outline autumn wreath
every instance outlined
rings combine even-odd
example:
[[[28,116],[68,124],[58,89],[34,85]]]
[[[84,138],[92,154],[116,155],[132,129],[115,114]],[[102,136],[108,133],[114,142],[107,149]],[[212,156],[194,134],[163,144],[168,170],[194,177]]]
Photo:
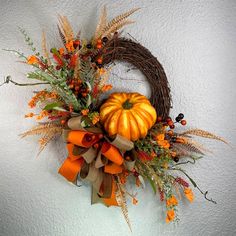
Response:
[[[68,155],[58,172],[74,185],[88,180],[92,187],[92,204],[100,202],[108,206],[120,206],[129,226],[126,197],[130,197],[135,205],[138,201],[136,195],[126,190],[126,183],[128,179],[133,180],[137,187],[144,186],[147,179],[155,193],[159,193],[160,199],[166,205],[166,222],[178,220],[176,209],[182,193],[191,202],[195,199],[190,184],[201,192],[208,201],[215,202],[207,197],[207,192],[203,192],[182,167],[186,164],[194,163],[204,155],[205,150],[201,144],[194,140],[192,136],[199,136],[226,142],[221,138],[204,130],[196,129],[189,129],[182,132],[175,131],[175,126],[179,124],[186,126],[186,121],[182,112],[173,120],[168,116],[171,105],[170,91],[166,75],[162,66],[149,50],[133,39],[122,37],[118,31],[124,26],[133,22],[127,18],[138,9],[134,9],[122,14],[107,22],[106,8],[104,7],[101,13],[100,19],[93,37],[88,40],[81,38],[80,33],[75,35],[69,22],[65,16],[59,16],[58,30],[63,43],[62,48],[52,48],[48,51],[44,32],[42,39],[42,53],[38,52],[25,30],[20,29],[33,53],[30,57],[14,50],[6,50],[16,53],[23,62],[29,64],[34,69],[26,75],[29,80],[39,80],[39,82],[22,84],[13,81],[9,75],[3,83],[13,83],[20,86],[33,86],[45,84],[45,89],[36,91],[29,103],[30,108],[40,108],[39,114],[31,112],[24,117],[34,117],[40,123],[21,136],[40,135],[40,153],[52,139],[60,136],[64,138],[68,151]],[[108,84],[110,65],[116,61],[127,62],[141,71],[151,86],[151,95],[150,99],[138,93],[112,93],[104,102],[100,97],[113,87]]]

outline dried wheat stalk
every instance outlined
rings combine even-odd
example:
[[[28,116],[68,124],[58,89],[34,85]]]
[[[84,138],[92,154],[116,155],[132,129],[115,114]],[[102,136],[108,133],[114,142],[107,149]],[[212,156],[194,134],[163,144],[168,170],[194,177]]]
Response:
[[[119,207],[120,206],[125,219],[132,233],[132,231],[130,221],[128,216],[128,212],[126,200],[125,193],[126,192],[123,185],[121,183],[120,179],[118,175],[116,175],[115,178],[117,187],[116,192],[116,199],[118,203]]]
[[[22,138],[26,137],[30,135],[38,135],[53,134],[54,136],[59,135],[62,133],[62,126],[58,124],[54,123],[43,123],[45,124],[40,124],[21,134],[20,133],[21,138]]]
[[[134,23],[134,21],[128,20],[124,20],[119,22],[118,22],[114,24],[107,30],[103,33],[102,37],[106,37],[110,38],[111,36],[111,34],[115,33],[117,31],[122,28],[126,25]]]
[[[94,36],[94,38],[95,40],[99,38],[100,34],[105,28],[107,24],[107,13],[106,6],[104,6],[101,12],[100,16],[96,29]]]
[[[124,21],[131,15],[135,12],[141,8],[135,8],[127,12],[120,15],[119,15],[110,21],[107,25],[101,32],[100,38],[101,37],[102,37],[108,34],[106,33],[109,32],[113,27],[114,29],[114,26],[119,24]]]
[[[51,60],[50,62],[49,54],[47,49],[46,38],[45,32],[43,30],[42,35],[42,49],[44,57],[47,59],[48,65],[51,65]]]
[[[188,130],[184,132],[183,132],[179,135],[184,135],[182,136],[188,135],[192,135],[201,137],[206,138],[217,140],[225,143],[228,144],[228,142],[224,139],[216,135],[204,130],[198,129],[191,129],[189,130]]]
[[[64,16],[58,15],[59,21],[59,27],[65,38],[66,42],[72,41],[74,39],[74,35],[73,30],[66,16]]]

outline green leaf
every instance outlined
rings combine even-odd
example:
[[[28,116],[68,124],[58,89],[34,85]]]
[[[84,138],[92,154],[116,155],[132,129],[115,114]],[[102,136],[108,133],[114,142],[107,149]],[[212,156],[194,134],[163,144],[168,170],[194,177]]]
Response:
[[[156,194],[156,187],[154,182],[148,175],[147,178],[155,194]]]
[[[61,104],[57,102],[54,103],[51,103],[46,105],[43,109],[44,110],[54,110],[52,109],[58,110],[54,108],[60,108],[64,110],[65,109],[61,108]]]

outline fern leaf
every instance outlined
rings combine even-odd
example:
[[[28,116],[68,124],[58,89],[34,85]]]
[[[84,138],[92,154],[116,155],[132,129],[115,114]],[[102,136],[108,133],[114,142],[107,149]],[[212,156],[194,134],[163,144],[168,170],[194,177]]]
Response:
[[[192,135],[201,137],[206,138],[217,140],[225,143],[228,144],[228,142],[222,138],[216,135],[204,130],[198,129],[191,129],[189,130],[188,130],[180,134],[181,135],[185,136],[186,135]]]
[[[57,25],[59,34],[64,45],[66,44],[66,40],[64,35],[61,29],[60,29],[59,25]]]
[[[123,190],[124,186],[121,183],[119,176],[116,176],[116,182],[117,186],[116,195],[116,199],[118,203],[118,204],[121,208],[123,215],[132,233],[132,230],[130,222],[128,215],[128,212],[126,199],[125,194],[125,190]]]
[[[101,38],[103,35],[107,35],[107,33],[105,32],[110,31],[110,29],[114,27],[114,25],[116,25],[121,22],[125,20],[131,15],[138,10],[139,10],[139,8],[135,8],[127,12],[120,15],[119,15],[110,21],[107,25],[102,31],[101,34]]]
[[[47,50],[46,37],[44,30],[42,33],[42,46],[43,56],[47,59],[48,65],[51,65],[51,60],[50,62],[49,54]]]
[[[107,22],[107,13],[106,6],[104,6],[101,12],[97,27],[96,26],[96,30],[94,36],[95,39],[98,39],[101,32],[105,29]]]
[[[204,152],[198,147],[191,143],[184,143],[186,144],[180,143],[174,143],[173,145],[176,150],[177,148],[177,152],[179,150],[180,152],[184,152],[189,155],[193,154],[191,153],[195,153],[199,154],[204,155]]]
[[[105,36],[109,38],[110,37],[112,33],[114,33],[122,28],[126,25],[134,23],[134,21],[128,20],[125,20],[118,22],[112,25],[114,26],[110,27],[110,29],[105,32],[102,36],[102,37],[106,37]]]

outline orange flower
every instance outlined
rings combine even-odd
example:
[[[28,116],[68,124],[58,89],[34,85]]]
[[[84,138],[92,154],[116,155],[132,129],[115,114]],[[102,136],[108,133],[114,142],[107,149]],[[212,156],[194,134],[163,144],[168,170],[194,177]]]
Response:
[[[166,140],[159,140],[161,141],[157,141],[158,145],[166,149],[168,149],[170,146],[169,142]]]
[[[92,119],[92,123],[95,125],[98,121],[99,123],[100,118],[99,115],[94,115]]]
[[[35,118],[38,120],[40,120],[49,115],[48,111],[44,110],[42,110],[38,116]]]
[[[59,54],[62,55],[64,54],[64,48],[60,48],[59,50]]]
[[[30,101],[28,104],[30,108],[34,108],[36,105],[35,100],[33,99],[31,100]]]
[[[110,84],[106,84],[108,85],[104,85],[102,88],[102,92],[104,92],[108,91],[112,89],[112,85]]]
[[[187,199],[191,202],[193,202],[194,198],[194,196],[192,190],[189,188],[184,188],[184,193]]]
[[[166,204],[168,207],[173,206],[179,205],[178,204],[178,202],[175,196],[173,194],[171,197],[166,200]]]
[[[88,115],[89,111],[89,109],[83,109],[81,112],[82,115],[84,116]]]
[[[73,52],[74,50],[73,41],[72,40],[70,41],[69,42],[65,44],[65,46],[68,51],[69,52]]]
[[[156,137],[156,141],[163,141],[165,137],[165,135],[163,134],[158,134]]]
[[[166,223],[168,223],[174,220],[175,216],[175,211],[172,209],[167,211]]]
[[[32,112],[27,114],[26,113],[25,118],[29,118],[30,116],[30,118],[34,116],[34,112],[33,114]]]
[[[39,61],[37,57],[33,55],[32,55],[28,57],[27,62],[28,64],[32,65],[33,64],[37,64]]]
[[[138,201],[136,198],[133,198],[132,204],[133,203],[135,205],[137,205]]]
[[[99,75],[102,75],[106,73],[106,70],[104,68],[100,68],[98,69]]]

